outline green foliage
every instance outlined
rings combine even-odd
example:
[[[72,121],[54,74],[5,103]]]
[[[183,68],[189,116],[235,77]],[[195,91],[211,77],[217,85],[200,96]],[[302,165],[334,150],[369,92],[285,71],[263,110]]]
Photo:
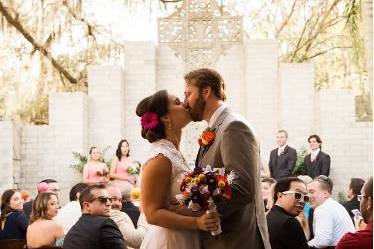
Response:
[[[347,198],[345,193],[343,191],[339,191],[341,192],[338,192],[338,202],[342,204],[343,203],[347,202]]]
[[[304,168],[304,159],[307,154],[308,153],[306,148],[304,147],[306,146],[303,146],[298,150],[297,155],[297,159],[295,167],[293,170],[292,175],[297,176],[297,175],[301,175]]]
[[[88,155],[85,155],[78,152],[74,152],[74,150],[72,153],[75,159],[76,159],[76,163],[75,163],[70,166],[78,171],[78,172],[83,173],[83,170],[84,166],[88,161]],[[102,151],[102,158],[101,162],[105,163],[108,167],[110,169],[111,159],[106,158],[106,155],[109,150],[112,147],[110,146],[106,146]]]

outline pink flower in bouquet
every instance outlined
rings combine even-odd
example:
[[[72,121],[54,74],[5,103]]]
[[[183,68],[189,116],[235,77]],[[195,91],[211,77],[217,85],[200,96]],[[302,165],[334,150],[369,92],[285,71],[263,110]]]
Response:
[[[208,165],[204,171],[202,168],[196,167],[193,172],[186,174],[181,181],[180,186],[181,194],[177,195],[176,197],[179,203],[188,207],[194,211],[205,211],[209,210],[209,201],[214,197],[220,196],[226,199],[231,199],[231,191],[233,179],[235,178],[235,174],[236,173],[232,172],[228,175],[224,175],[224,171],[213,171],[209,165]]]

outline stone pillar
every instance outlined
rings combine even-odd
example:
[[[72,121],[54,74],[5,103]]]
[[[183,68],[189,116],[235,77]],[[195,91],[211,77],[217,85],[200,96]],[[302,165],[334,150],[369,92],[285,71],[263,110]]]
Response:
[[[289,145],[297,150],[302,146],[306,146],[306,140],[308,136],[315,132],[314,121],[315,123],[314,102],[314,70],[312,64],[300,64],[295,63],[291,64],[281,64],[280,69],[279,96],[280,94],[279,103],[279,111],[280,113],[279,128],[287,130],[289,134],[289,139],[288,141]]]
[[[274,147],[274,140],[276,132],[278,128],[279,113],[278,78],[278,69],[279,65],[278,58],[278,42],[275,40],[251,40],[245,41],[244,58],[244,66],[246,87],[245,90],[246,91],[247,117],[257,133],[258,140],[261,144],[261,156],[264,162],[267,163],[269,158],[270,152]]]
[[[124,136],[125,118],[125,114],[124,110],[125,106],[124,83],[124,76],[123,71],[120,66],[89,66],[88,73],[88,124],[89,136],[88,134],[89,147],[93,145],[99,146],[102,149],[108,146],[113,146],[110,150],[113,154],[118,141]]]
[[[74,151],[84,154],[88,154],[88,99],[86,93],[77,92],[73,93],[55,93],[50,96],[50,103],[49,107],[50,117],[50,125],[53,130],[54,137],[54,142],[51,143],[53,150],[50,163],[54,168],[52,176],[54,176],[59,183],[62,193],[69,193],[71,187],[82,180],[82,175],[70,166],[75,162],[72,152]],[[60,196],[62,203],[66,201],[68,196],[67,194]]]
[[[20,146],[21,132],[21,126],[11,121],[0,121],[0,137],[1,135],[0,144],[0,192],[6,189],[13,188],[20,188],[20,168],[21,150]]]
[[[149,147],[149,143],[141,137],[140,131],[141,133],[140,119],[136,115],[136,107],[140,100],[156,91],[156,49],[154,43],[150,41],[145,41],[141,42],[126,42],[125,47],[124,81],[125,81],[124,93],[125,103],[125,120],[122,124],[125,130],[122,137],[128,140],[130,144],[130,154],[133,160],[144,162]],[[116,146],[120,140],[115,140]]]

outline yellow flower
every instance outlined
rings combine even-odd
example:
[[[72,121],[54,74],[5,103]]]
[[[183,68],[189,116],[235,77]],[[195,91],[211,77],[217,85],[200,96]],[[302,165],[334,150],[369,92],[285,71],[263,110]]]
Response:
[[[133,200],[139,200],[141,197],[141,192],[140,188],[137,187],[137,188],[132,189],[132,190],[130,195]]]
[[[225,187],[225,182],[221,180],[218,182],[218,187],[223,188]]]

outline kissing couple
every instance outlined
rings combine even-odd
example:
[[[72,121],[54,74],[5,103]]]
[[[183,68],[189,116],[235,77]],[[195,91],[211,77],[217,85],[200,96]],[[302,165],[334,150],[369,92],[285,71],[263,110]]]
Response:
[[[136,111],[137,116],[141,117],[141,135],[152,145],[146,162],[143,169],[141,184],[142,198],[142,206],[148,222],[152,225],[145,237],[141,246],[142,249],[221,249],[261,248],[270,249],[266,220],[260,187],[260,171],[259,148],[254,132],[245,119],[231,111],[225,102],[226,98],[224,81],[221,75],[213,69],[204,68],[188,72],[184,77],[184,90],[185,98],[183,102],[174,95],[165,90],[161,90],[141,100],[137,106]],[[217,212],[194,212],[186,208],[170,205],[174,202],[176,194],[180,194],[179,185],[179,178],[182,173],[191,171],[179,149],[180,142],[183,128],[191,121],[196,122],[204,120],[208,123],[209,130],[214,131],[214,137],[207,143],[201,143],[195,165],[204,168],[209,165],[215,168],[224,168],[226,172],[235,171],[237,176],[230,200],[217,203]],[[217,236],[212,236],[210,231],[216,231],[221,225],[222,233]]]

